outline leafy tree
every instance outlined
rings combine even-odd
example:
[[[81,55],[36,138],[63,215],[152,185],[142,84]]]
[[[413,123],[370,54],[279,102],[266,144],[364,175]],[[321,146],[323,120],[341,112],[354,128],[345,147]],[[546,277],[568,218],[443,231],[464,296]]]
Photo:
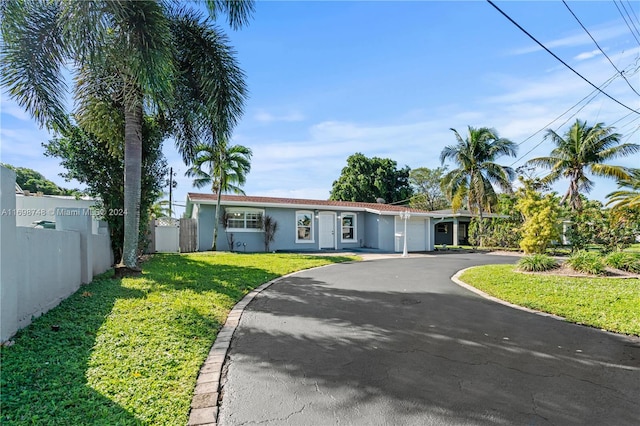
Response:
[[[567,217],[571,223],[566,235],[574,251],[587,249],[591,245],[600,245],[605,252],[621,250],[633,243],[640,230],[640,212],[636,209],[615,211],[604,209],[601,201],[591,200],[584,200],[580,210],[569,210]]]
[[[465,200],[468,210],[474,212],[479,212],[479,234],[483,236],[483,210],[491,212],[498,199],[494,184],[507,193],[512,191],[511,184],[515,174],[512,168],[497,164],[494,160],[503,155],[516,156],[516,145],[508,139],[500,138],[495,130],[486,127],[476,128],[468,126],[468,134],[464,140],[456,129],[451,129],[454,133],[457,141],[456,145],[446,146],[441,153],[440,158],[442,164],[451,159],[457,167],[446,174],[442,181],[443,188],[454,209],[459,209]],[[479,245],[483,245],[481,240]]]
[[[549,246],[553,241],[558,241],[560,237],[559,225],[558,221],[559,213],[558,203],[554,196],[550,194],[544,196],[532,187],[526,187],[520,191],[516,208],[520,211],[524,218],[524,222],[521,229],[522,237],[520,244],[521,249],[527,254],[544,254]]]
[[[386,203],[393,203],[409,199],[413,193],[409,181],[410,169],[406,166],[398,171],[397,162],[390,159],[384,159],[376,157],[369,158],[360,153],[355,153],[347,158],[347,166],[342,169],[341,176],[333,183],[330,198],[332,200],[375,203],[379,199],[384,199]]]
[[[13,170],[16,174],[16,182],[23,190],[27,190],[33,193],[41,192],[46,195],[74,195],[79,194],[79,190],[71,190],[60,187],[53,182],[47,179],[40,173],[32,169],[23,167],[15,167],[8,164],[0,163],[3,166]]]
[[[618,157],[630,155],[640,151],[640,145],[629,143],[620,144],[621,134],[615,133],[613,127],[606,127],[602,122],[589,127],[585,121],[577,120],[562,137],[551,129],[547,130],[545,138],[549,138],[556,146],[551,152],[550,156],[534,158],[526,163],[536,166],[540,166],[551,170],[549,174],[543,178],[543,183],[552,183],[564,177],[569,179],[569,186],[560,203],[568,202],[572,210],[580,210],[583,205],[579,194],[590,192],[594,184],[586,175],[587,171],[594,175],[622,180],[630,177],[628,170],[621,166],[605,164],[608,160]]]
[[[46,156],[58,158],[67,171],[61,175],[67,180],[74,179],[87,185],[89,195],[100,198],[102,206],[97,211],[109,226],[112,248],[116,263],[122,258],[122,252],[124,236],[124,159],[122,154],[112,155],[107,144],[76,126],[70,126],[65,130],[64,134],[54,138],[44,145]],[[153,119],[146,117],[142,129],[142,136],[145,140],[142,155],[141,205],[140,210],[139,235],[145,235],[150,212],[153,204],[161,195],[168,166],[162,152],[162,142],[165,136],[163,131]]]
[[[423,167],[411,170],[409,176],[409,182],[413,189],[414,195],[409,204],[413,207],[433,211],[447,208],[449,204],[441,188],[441,182],[443,175],[446,171],[446,167],[440,167],[433,169]]]
[[[523,222],[523,217],[516,208],[518,197],[514,194],[498,194],[498,200],[495,213],[505,216],[503,217],[484,218],[482,225],[483,232],[482,239],[485,246],[493,247],[514,248],[518,247],[521,239],[521,233],[520,229]],[[480,223],[477,219],[474,223],[476,227],[476,243],[479,242]]]
[[[220,31],[194,11],[183,8],[170,8],[167,3],[148,0],[129,2],[98,1],[80,2],[71,0],[45,1],[16,0],[3,3],[1,28],[3,41],[2,68],[2,84],[8,88],[9,94],[41,124],[62,132],[70,126],[64,108],[65,87],[61,69],[69,63],[75,70],[75,94],[79,124],[98,138],[110,144],[112,151],[123,150],[125,180],[123,265],[130,270],[137,270],[137,252],[140,209],[144,111],[161,111],[174,128],[178,146],[187,164],[192,158],[193,148],[202,133],[211,133],[211,127],[203,128],[202,117],[207,118],[205,125],[215,123],[214,132],[220,136],[229,136],[241,112],[246,93],[242,73],[236,65],[234,53],[227,45],[228,41]],[[207,5],[212,17],[225,12],[232,27],[237,28],[246,23],[253,9],[253,1],[207,0]],[[199,96],[188,102],[184,102],[184,94],[198,92]]]
[[[250,149],[241,145],[229,146],[225,139],[214,145],[202,145],[196,149],[197,153],[193,166],[187,170],[186,176],[194,178],[193,185],[199,189],[210,184],[213,193],[217,194],[217,203],[215,219],[212,250],[216,251],[216,244],[222,193],[233,192],[237,194],[244,194],[242,187],[246,181],[246,176],[251,169],[250,161],[252,153]]]

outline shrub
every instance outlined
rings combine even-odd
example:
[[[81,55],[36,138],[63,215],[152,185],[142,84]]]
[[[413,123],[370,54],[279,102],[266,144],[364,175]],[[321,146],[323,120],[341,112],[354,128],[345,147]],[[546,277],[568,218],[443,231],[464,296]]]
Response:
[[[598,253],[583,251],[579,251],[570,256],[566,263],[573,269],[580,272],[597,275],[603,274],[605,270],[605,264],[602,258]]]
[[[608,255],[605,259],[606,264],[614,268],[630,272],[636,273],[640,273],[640,253],[615,252]]]
[[[518,269],[522,271],[531,272],[536,272],[547,271],[558,267],[557,261],[553,258],[549,256],[541,254],[533,254],[535,255],[526,256],[520,259],[518,263]]]

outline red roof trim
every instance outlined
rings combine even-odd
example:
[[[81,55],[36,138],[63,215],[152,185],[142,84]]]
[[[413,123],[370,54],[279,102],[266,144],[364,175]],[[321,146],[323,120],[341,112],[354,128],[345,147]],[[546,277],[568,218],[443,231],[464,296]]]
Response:
[[[233,195],[223,194],[221,198],[222,202],[267,204],[288,205],[324,206],[331,207],[365,209],[389,212],[398,212],[407,211],[417,213],[426,213],[429,211],[402,206],[376,203],[368,203],[341,201],[325,200],[301,199],[274,197],[250,196]],[[188,193],[188,198],[193,202],[206,202],[211,203],[217,201],[217,196],[214,194]]]

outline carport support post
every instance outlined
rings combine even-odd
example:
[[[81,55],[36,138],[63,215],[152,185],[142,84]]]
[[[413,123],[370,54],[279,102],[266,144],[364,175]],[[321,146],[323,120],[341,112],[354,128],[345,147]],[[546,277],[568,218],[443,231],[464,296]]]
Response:
[[[455,246],[459,246],[458,232],[459,230],[459,223],[458,218],[453,218],[453,234],[452,245]]]
[[[403,247],[403,252],[402,257],[408,257],[407,238],[407,221],[410,217],[410,213],[407,211],[405,211],[400,213],[400,217],[404,220],[404,231],[403,238],[404,242]]]

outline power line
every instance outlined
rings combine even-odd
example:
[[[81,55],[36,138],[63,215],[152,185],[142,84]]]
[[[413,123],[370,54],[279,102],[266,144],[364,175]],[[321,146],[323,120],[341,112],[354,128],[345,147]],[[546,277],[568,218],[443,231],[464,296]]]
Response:
[[[566,123],[574,117],[591,102],[596,98],[599,93],[597,90],[593,90],[579,101],[546,125],[518,144],[519,146],[541,132],[546,129],[588,98],[591,97],[582,107],[577,110],[556,128],[563,127]],[[543,139],[524,154],[518,157],[510,166],[514,165],[523,159],[542,144],[545,139]],[[607,80],[601,87],[607,87],[619,74],[615,74]],[[633,114],[634,113],[630,113],[626,116]]]
[[[619,70],[609,57],[604,51],[592,35],[568,5],[565,0],[562,0],[563,3],[572,15],[595,44],[602,53],[607,59],[617,72],[621,75],[633,92],[640,96],[640,95],[627,79],[623,72]]]
[[[614,4],[622,17],[633,36],[639,45],[640,45],[640,41],[636,35],[636,34],[623,13],[618,5],[615,0],[614,0]],[[631,20],[631,24],[633,24],[634,29],[635,28],[635,24]],[[621,2],[621,4],[624,9],[624,6]],[[636,32],[638,32],[637,28],[636,27]],[[629,15],[629,17],[630,21],[631,19]],[[625,11],[626,13],[626,9],[625,7]],[[628,16],[628,11],[627,14]]]
[[[636,15],[634,10],[629,1],[630,0],[626,0],[626,3],[629,4],[629,7],[632,13],[635,18],[636,22],[640,23],[640,20],[639,20],[637,15]]]
[[[625,108],[635,113],[640,115],[640,111],[638,111],[624,104],[607,93],[602,90],[583,76],[560,58],[539,41],[522,27],[490,0],[486,1],[491,5],[529,37],[534,41],[541,47],[578,76],[583,80],[606,96],[607,97]]]

